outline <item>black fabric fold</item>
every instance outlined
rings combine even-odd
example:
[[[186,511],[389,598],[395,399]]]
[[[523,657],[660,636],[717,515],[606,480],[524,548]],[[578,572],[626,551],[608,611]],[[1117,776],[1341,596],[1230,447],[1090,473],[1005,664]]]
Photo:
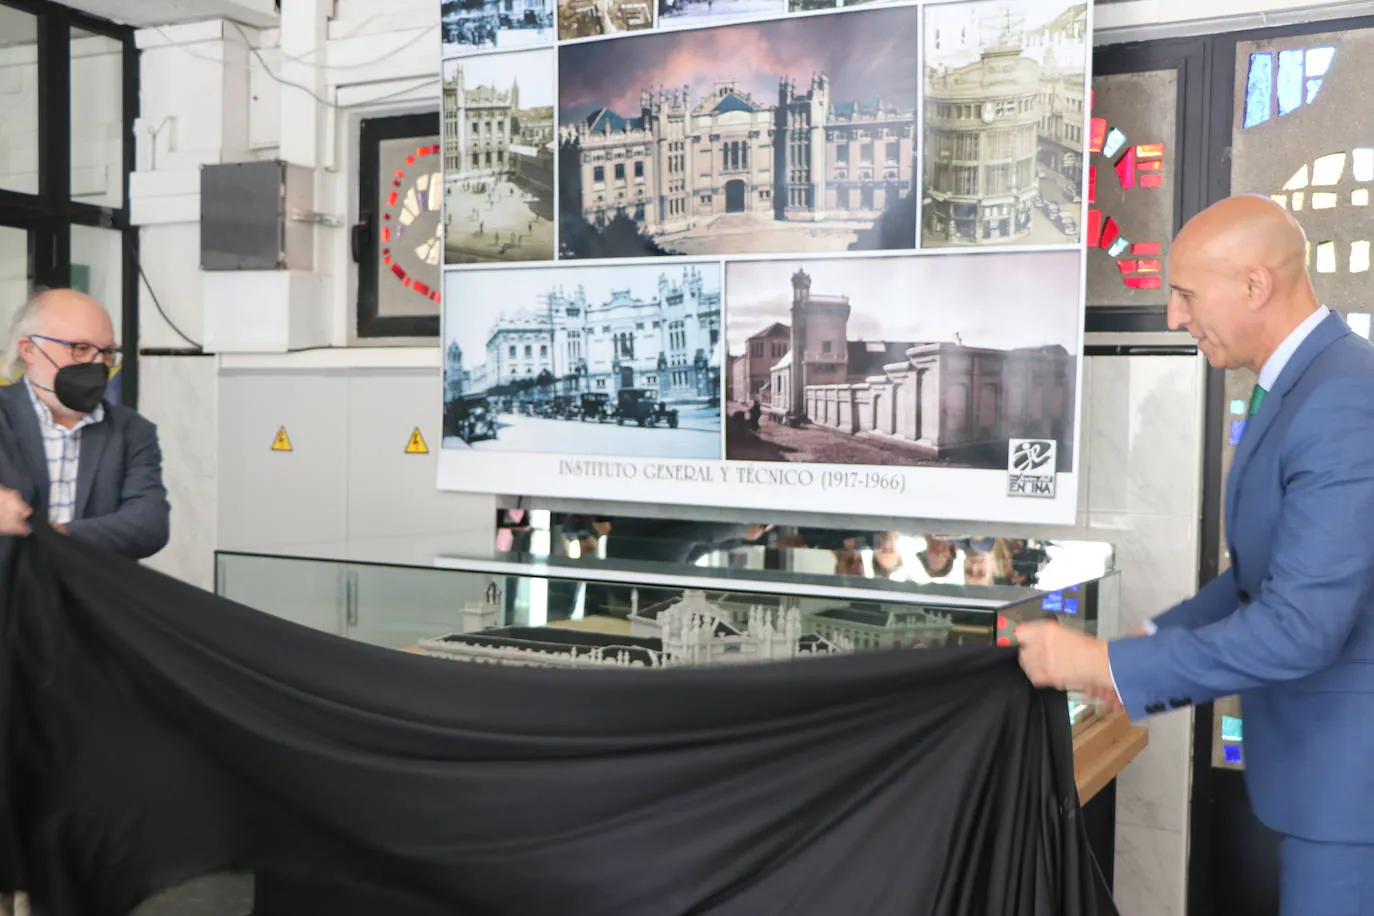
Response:
[[[151,894],[198,875],[236,869],[402,892],[459,916],[767,916],[926,916],[1109,916],[1116,913],[1088,846],[1074,785],[1071,737],[1064,694],[1031,689],[1010,649],[983,647],[874,653],[705,669],[575,671],[465,664],[374,647],[298,626],[215,596],[40,526],[15,552],[3,622],[4,795],[12,840],[5,883],[26,888],[42,916],[122,916]]]

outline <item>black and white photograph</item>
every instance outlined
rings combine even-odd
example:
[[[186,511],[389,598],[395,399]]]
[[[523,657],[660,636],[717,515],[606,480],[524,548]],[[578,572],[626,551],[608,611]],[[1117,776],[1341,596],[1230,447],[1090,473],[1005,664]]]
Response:
[[[1086,87],[1090,44],[1087,3],[1067,0],[976,1],[925,6],[924,154],[921,247],[1077,244],[1081,237]]]
[[[661,29],[690,26],[700,26],[733,20],[775,17],[787,14],[786,0],[658,0],[658,24]]]
[[[672,262],[629,265],[462,270],[446,273],[444,295],[444,449],[678,459],[719,459],[720,452],[722,364],[721,273],[719,263]]]
[[[554,133],[555,58],[553,48],[448,60],[443,64],[444,265],[549,260],[554,258],[554,172],[556,151]]]
[[[1080,332],[1081,253],[1066,251],[949,254],[941,257],[915,256],[731,262],[727,267],[726,456],[728,460],[935,467],[1007,470],[1011,439],[1039,439],[1056,443],[1058,473],[1071,472]]]
[[[920,76],[917,50],[920,8],[897,7],[631,36],[617,41],[565,45],[559,48],[559,258],[588,258],[910,249],[915,247],[916,107]]]
[[[514,50],[554,44],[556,35],[556,25],[553,5],[554,0],[443,0],[441,7],[442,53],[445,58],[476,53],[482,51]]]
[[[595,37],[649,29],[654,25],[654,0],[558,0],[558,37],[563,40]]]

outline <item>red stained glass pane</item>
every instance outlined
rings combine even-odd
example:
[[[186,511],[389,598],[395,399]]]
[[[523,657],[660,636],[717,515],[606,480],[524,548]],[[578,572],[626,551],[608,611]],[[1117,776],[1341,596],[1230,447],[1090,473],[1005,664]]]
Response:
[[[388,201],[388,207],[393,207],[396,205],[398,198],[398,192],[393,190],[389,196]]]
[[[1128,276],[1123,278],[1123,282],[1128,288],[1137,289],[1158,289],[1161,285],[1161,278],[1158,276]]]
[[[1097,173],[1097,166],[1090,166],[1088,178],[1088,203],[1091,205],[1096,203]]]
[[[1163,161],[1161,160],[1138,161],[1136,165],[1138,172],[1158,172],[1162,171]]]
[[[428,285],[418,281],[414,282],[414,289],[423,295],[428,295],[430,292]]]
[[[1162,187],[1163,181],[1163,175],[1156,173],[1148,173],[1140,176],[1140,183],[1143,188],[1157,188]]]
[[[1137,261],[1133,259],[1122,259],[1117,262],[1119,269],[1122,274],[1128,274],[1137,272]]]
[[[1138,158],[1143,159],[1162,159],[1164,155],[1164,144],[1160,143],[1154,144],[1140,144],[1136,146],[1136,153]]]
[[[1087,243],[1090,247],[1098,245],[1102,224],[1102,211],[1094,209],[1088,211],[1088,217],[1086,225],[1087,237]]]
[[[1159,272],[1162,268],[1162,262],[1158,259],[1143,259],[1138,261],[1138,270],[1143,273]]]
[[[408,165],[414,165],[416,161],[416,157],[417,156],[413,155],[408,156],[406,161]]]
[[[1093,118],[1090,123],[1090,142],[1089,146],[1090,152],[1097,153],[1101,152],[1104,144],[1107,131],[1107,122],[1105,118]]]
[[[384,243],[391,241],[391,226],[384,226],[382,230],[381,238]]]
[[[1120,234],[1120,230],[1114,218],[1107,218],[1102,228],[1098,245],[1104,249],[1108,249]]]
[[[1131,250],[1133,254],[1138,256],[1153,255],[1159,255],[1161,252],[1161,244],[1157,242],[1139,242],[1133,244]]]
[[[1131,146],[1115,165],[1115,168],[1123,189],[1129,189],[1135,186],[1136,171],[1135,166],[1136,161],[1135,148]]]

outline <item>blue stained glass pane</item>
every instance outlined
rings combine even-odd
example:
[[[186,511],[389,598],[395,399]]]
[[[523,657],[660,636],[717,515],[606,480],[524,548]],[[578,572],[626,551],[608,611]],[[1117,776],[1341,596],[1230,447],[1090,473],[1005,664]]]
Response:
[[[1223,745],[1223,756],[1226,763],[1231,764],[1240,764],[1242,761],[1241,747],[1237,745]]]
[[[1130,245],[1130,241],[1123,237],[1119,237],[1112,244],[1108,250],[1108,254],[1114,258],[1120,257]]]
[[[1303,52],[1299,50],[1280,51],[1277,82],[1279,115],[1284,116],[1295,110],[1303,104]]]
[[[1247,405],[1246,401],[1239,399],[1231,400],[1230,409],[1231,413],[1242,416],[1247,413]]]
[[[1233,420],[1230,425],[1230,429],[1228,437],[1228,441],[1230,445],[1234,446],[1239,444],[1242,438],[1246,424],[1246,420]]]
[[[1048,594],[1042,599],[1042,609],[1047,611],[1056,612],[1061,611],[1063,606],[1063,596],[1062,591],[1056,591]]]
[[[1221,725],[1221,736],[1223,741],[1236,742],[1242,742],[1243,727],[1241,718],[1228,715],[1223,715]]]
[[[1245,112],[1243,126],[1248,128],[1267,121],[1271,118],[1273,86],[1273,54],[1266,52],[1251,54],[1246,87]]]
[[[1079,613],[1079,603],[1077,599],[1064,599],[1064,613],[1075,615]]]
[[[1122,147],[1126,143],[1127,137],[1123,132],[1116,128],[1112,128],[1107,135],[1102,152],[1106,158],[1111,159],[1115,157],[1117,153]]]
[[[1331,47],[1309,49],[1306,53],[1306,63],[1305,72],[1308,77],[1319,77],[1324,76],[1333,60],[1335,49]]]
[[[1321,78],[1307,79],[1306,103],[1311,104],[1317,95],[1322,85],[1323,81]]]

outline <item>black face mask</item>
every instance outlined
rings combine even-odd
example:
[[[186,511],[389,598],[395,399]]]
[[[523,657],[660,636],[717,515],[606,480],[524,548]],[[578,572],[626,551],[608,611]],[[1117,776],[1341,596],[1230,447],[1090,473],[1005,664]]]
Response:
[[[62,405],[74,412],[84,414],[90,413],[102,402],[109,379],[109,370],[102,362],[70,365],[60,368],[55,375],[52,391]]]
[[[64,366],[56,373],[54,384],[54,393],[60,402],[70,410],[84,414],[92,412],[103,400],[109,379],[109,369],[102,363],[89,363]]]

